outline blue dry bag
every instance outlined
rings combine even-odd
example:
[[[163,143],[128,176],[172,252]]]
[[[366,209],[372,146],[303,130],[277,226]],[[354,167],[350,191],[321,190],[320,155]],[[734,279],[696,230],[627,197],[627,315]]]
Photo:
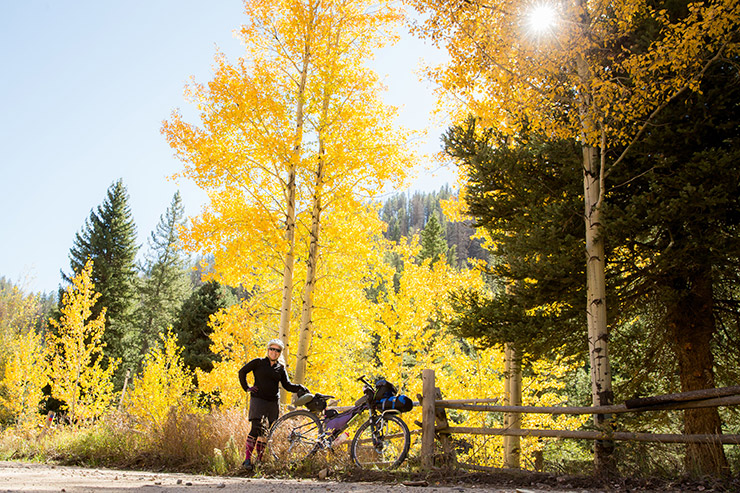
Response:
[[[393,396],[382,399],[379,401],[378,408],[383,411],[390,410],[395,410],[401,412],[406,412],[410,411],[413,407],[413,402],[408,396],[404,395],[399,395],[397,396]]]

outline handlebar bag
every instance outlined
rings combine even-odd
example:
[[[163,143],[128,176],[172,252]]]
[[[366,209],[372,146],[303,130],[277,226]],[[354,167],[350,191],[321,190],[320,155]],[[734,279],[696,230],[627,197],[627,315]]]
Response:
[[[319,412],[324,410],[327,406],[327,400],[320,397],[316,396],[305,405],[310,411],[315,412]]]
[[[375,383],[376,390],[374,396],[374,400],[377,401],[397,395],[397,390],[394,384],[388,381],[383,378],[379,378]]]
[[[413,406],[413,402],[408,396],[404,395],[399,395],[397,396],[393,396],[382,399],[379,402],[379,409],[383,411],[390,410],[395,410],[404,413],[412,410]]]

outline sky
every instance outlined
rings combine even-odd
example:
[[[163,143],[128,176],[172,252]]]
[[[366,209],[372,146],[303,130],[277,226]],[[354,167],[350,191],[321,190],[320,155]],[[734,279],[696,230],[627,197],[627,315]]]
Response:
[[[188,181],[176,182],[168,178],[182,168],[160,131],[162,122],[178,107],[190,123],[197,123],[194,110],[183,98],[183,89],[192,76],[198,82],[209,82],[217,48],[233,61],[243,52],[233,33],[245,20],[241,0],[0,0],[0,233],[0,275],[32,292],[55,292],[61,281],[60,270],[70,273],[68,253],[91,211],[102,203],[111,184],[121,178],[127,188],[132,215],[137,227],[141,255],[146,249],[149,236],[179,189],[187,216],[197,215],[205,201],[205,193]],[[399,123],[410,129],[428,130],[420,149],[431,154],[439,150],[443,123],[431,114],[435,105],[432,83],[420,76],[422,62],[435,63],[443,59],[441,53],[404,32],[400,43],[380,51],[372,65],[387,85],[385,102],[400,107]],[[431,191],[455,180],[451,168],[429,163],[417,171],[417,179],[410,183],[410,190]]]

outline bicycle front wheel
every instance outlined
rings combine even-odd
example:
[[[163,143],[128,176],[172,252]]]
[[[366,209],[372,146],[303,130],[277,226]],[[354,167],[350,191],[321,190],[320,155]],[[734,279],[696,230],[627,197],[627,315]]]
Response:
[[[267,458],[280,464],[295,465],[312,455],[319,447],[319,437],[324,430],[318,417],[309,411],[297,410],[288,413],[278,418],[273,425],[268,436],[266,447]]]
[[[357,466],[364,468],[391,469],[399,466],[405,459],[408,453],[410,445],[410,433],[406,424],[399,416],[392,414],[369,418],[357,431],[351,443],[350,452],[351,458]],[[374,418],[376,425],[371,425]]]

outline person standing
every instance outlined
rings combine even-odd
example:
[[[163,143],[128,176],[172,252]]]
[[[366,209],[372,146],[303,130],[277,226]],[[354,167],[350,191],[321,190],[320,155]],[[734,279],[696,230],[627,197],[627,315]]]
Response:
[[[279,339],[273,339],[268,342],[266,357],[253,359],[244,365],[239,371],[238,375],[240,384],[245,391],[251,394],[249,408],[248,418],[251,424],[251,428],[247,439],[245,457],[242,467],[246,469],[251,469],[254,452],[260,460],[265,448],[266,435],[270,427],[279,415],[279,407],[280,385],[290,392],[302,394],[307,392],[306,386],[290,383],[286,370],[285,362],[282,356],[285,344]],[[246,380],[249,373],[253,374],[254,385],[250,386]]]

